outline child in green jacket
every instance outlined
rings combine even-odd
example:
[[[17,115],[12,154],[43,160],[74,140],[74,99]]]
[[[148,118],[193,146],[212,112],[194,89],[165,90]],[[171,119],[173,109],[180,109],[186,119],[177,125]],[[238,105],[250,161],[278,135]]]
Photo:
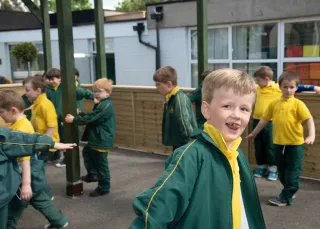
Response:
[[[249,123],[250,117],[255,99],[256,87],[252,77],[242,71],[230,69],[220,69],[209,74],[203,82],[202,93],[202,113],[207,121],[204,125],[204,130],[197,134],[192,141],[176,150],[168,159],[166,169],[154,186],[138,195],[134,200],[133,207],[137,217],[129,229],[161,228],[182,229],[238,229],[242,228],[259,229],[266,229],[263,217],[254,178],[249,164],[245,156],[239,148],[241,141],[241,135]]]
[[[0,228],[7,228],[8,208],[8,204],[12,199],[17,192],[19,187],[21,183],[21,177],[17,160],[16,158],[26,156],[30,156],[40,151],[48,151],[50,147],[60,150],[72,149],[76,144],[69,144],[55,143],[49,136],[36,134],[31,134],[20,132],[14,131],[10,129],[0,127],[0,196]]]
[[[61,73],[59,69],[53,68],[49,70],[48,70],[45,76],[48,80],[49,84],[46,91],[47,98],[52,102],[56,110],[56,111],[58,118],[58,129],[60,138],[60,142],[64,142],[63,131],[63,117],[62,96],[61,75]],[[88,99],[93,100],[94,97],[91,91],[82,89],[83,88],[76,88],[76,100],[78,101],[84,99]],[[66,165],[63,158],[63,160],[56,164],[56,167],[65,167]]]
[[[165,97],[165,101],[163,114],[162,131],[162,141],[164,145],[168,146],[172,146],[174,150],[187,143],[190,139],[192,133],[197,126],[194,116],[193,112],[192,105],[189,99],[184,93],[177,85],[177,73],[175,69],[169,66],[165,66],[167,67],[162,67],[156,71],[153,77],[158,91],[161,95]]]
[[[110,187],[110,173],[108,163],[108,152],[113,146],[115,134],[115,124],[116,126],[114,108],[110,96],[112,92],[112,81],[105,78],[96,81],[93,85],[93,90],[96,104],[95,105],[92,112],[86,113],[80,113],[75,117],[69,114],[65,118],[66,123],[74,123],[78,125],[87,125],[83,135],[82,140],[87,141],[87,145],[83,149],[83,159],[87,171],[87,175],[82,177],[82,180],[86,182],[91,182],[98,181],[98,186],[94,191],[90,192],[90,197],[98,197],[109,193]]]

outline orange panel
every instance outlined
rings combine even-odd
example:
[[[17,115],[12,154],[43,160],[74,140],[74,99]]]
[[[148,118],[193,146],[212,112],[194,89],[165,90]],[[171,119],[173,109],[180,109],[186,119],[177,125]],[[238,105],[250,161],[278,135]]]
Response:
[[[302,57],[303,55],[303,47],[301,46],[288,46],[286,50],[286,57]]]
[[[320,79],[320,63],[310,63],[310,78],[313,79]]]
[[[285,66],[285,71],[289,71],[296,72],[297,71],[297,67],[295,63],[286,63]]]
[[[309,77],[310,72],[309,71],[309,63],[301,63],[297,64],[297,74],[298,74],[300,79],[308,79]]]

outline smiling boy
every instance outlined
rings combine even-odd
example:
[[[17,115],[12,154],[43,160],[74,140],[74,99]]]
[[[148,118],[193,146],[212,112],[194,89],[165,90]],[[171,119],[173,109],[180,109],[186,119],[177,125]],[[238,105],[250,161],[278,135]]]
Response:
[[[176,150],[168,160],[166,169],[155,185],[151,188],[143,192],[134,199],[133,206],[135,212],[138,216],[131,225],[130,229],[160,228],[183,229],[266,229],[254,179],[248,162],[242,151],[238,148],[241,142],[241,136],[249,121],[255,99],[256,87],[252,78],[242,71],[230,69],[220,69],[209,74],[203,82],[202,93],[202,113],[207,121],[204,125],[204,130],[195,135],[195,139]]]

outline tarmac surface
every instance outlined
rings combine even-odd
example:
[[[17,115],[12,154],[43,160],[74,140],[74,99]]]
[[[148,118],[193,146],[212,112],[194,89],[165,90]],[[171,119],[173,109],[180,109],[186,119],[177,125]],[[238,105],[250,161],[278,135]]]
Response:
[[[111,187],[110,194],[100,197],[95,198],[89,197],[89,192],[95,188],[96,183],[84,183],[84,195],[76,199],[69,198],[65,195],[66,187],[65,168],[56,168],[52,165],[47,165],[47,179],[55,198],[54,202],[69,219],[69,229],[127,229],[135,217],[132,207],[132,199],[138,194],[144,190],[152,186],[163,172],[166,156],[151,154],[120,149],[114,149],[109,155],[109,162],[111,174]],[[268,229],[320,229],[320,181],[301,180],[301,186],[293,205],[289,207],[275,207],[268,204],[268,199],[278,195],[282,187],[279,181],[273,182],[261,178],[256,180],[259,191],[260,199],[266,224]],[[25,211],[19,223],[18,229],[37,229],[43,228],[47,221],[41,214],[29,206]],[[85,175],[86,171],[81,160],[81,175]]]

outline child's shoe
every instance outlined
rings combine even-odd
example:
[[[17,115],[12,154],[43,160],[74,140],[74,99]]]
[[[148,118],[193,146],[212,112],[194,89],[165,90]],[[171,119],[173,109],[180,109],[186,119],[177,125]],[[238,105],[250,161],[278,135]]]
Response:
[[[84,176],[81,176],[81,180],[88,183],[95,182],[99,181],[98,180],[98,178],[96,174],[91,174],[91,173]]]
[[[66,223],[61,227],[57,228],[58,227],[51,227],[50,223],[49,225],[45,225],[45,227],[43,228],[48,229],[57,229],[66,228],[68,226],[68,222]]]
[[[272,172],[270,171],[268,175],[267,180],[272,181],[276,181],[277,179],[277,173],[276,172]]]
[[[254,174],[255,177],[260,178],[262,177],[264,172],[264,168],[257,168]]]
[[[95,190],[91,192],[90,193],[90,197],[97,197],[105,195],[109,193],[109,191],[100,191],[96,189],[97,190]]]
[[[269,203],[275,206],[284,207],[288,205],[286,201],[285,203],[285,201],[278,198],[273,198],[275,199],[271,199],[270,198]]]
[[[59,168],[66,167],[66,165],[63,159],[62,161],[61,161],[55,165],[55,166]]]

